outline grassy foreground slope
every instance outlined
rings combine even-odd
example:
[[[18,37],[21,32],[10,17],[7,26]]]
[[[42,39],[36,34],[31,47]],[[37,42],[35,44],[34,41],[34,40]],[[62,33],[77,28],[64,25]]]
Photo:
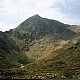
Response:
[[[79,79],[80,75],[80,38],[77,43],[69,47],[64,49],[65,48],[62,48],[52,52],[53,53],[48,54],[44,57],[40,59],[39,59],[33,63],[27,65],[23,68],[18,68],[10,69],[5,71],[5,75],[6,74],[8,75],[4,77],[9,78],[7,77],[11,78],[22,78],[26,79],[24,78],[29,79],[56,79],[54,78],[59,79],[63,79],[61,78],[66,79],[64,78],[69,79],[67,78],[71,79],[69,78],[75,79]]]

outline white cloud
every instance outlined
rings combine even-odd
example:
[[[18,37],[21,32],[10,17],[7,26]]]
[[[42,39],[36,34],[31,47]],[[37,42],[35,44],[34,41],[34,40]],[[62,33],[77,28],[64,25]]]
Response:
[[[52,0],[16,0],[18,1],[14,0],[3,0],[2,3],[3,6],[4,4],[3,8],[4,6],[3,11],[4,11],[3,15],[6,16],[17,16],[15,17],[19,16],[22,17],[27,16],[31,14],[31,15],[37,12],[42,11],[48,8],[54,4],[56,2]],[[1,14],[1,13],[0,12],[0,14]]]
[[[4,31],[2,32],[7,31],[11,29],[15,28],[15,26],[11,24],[7,25],[7,24],[0,23],[0,31]]]
[[[69,7],[67,6],[65,1],[63,0],[59,0],[65,8]]]
[[[16,0],[18,1],[14,0],[2,0],[2,4],[4,5],[4,10],[3,8],[4,13],[1,14],[4,16],[9,16],[16,17],[20,19],[25,19],[35,14],[39,14],[39,15],[44,17],[58,19],[62,19],[63,13],[62,15],[60,11],[58,11],[58,8],[53,7],[55,8],[51,8],[51,7],[56,5],[58,0]]]

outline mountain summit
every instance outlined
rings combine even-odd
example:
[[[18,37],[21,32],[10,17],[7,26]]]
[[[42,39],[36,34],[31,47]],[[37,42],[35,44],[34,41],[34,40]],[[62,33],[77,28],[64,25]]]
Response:
[[[46,36],[50,36],[54,38],[64,39],[68,39],[73,37],[75,34],[75,32],[74,32],[69,29],[68,28],[69,25],[66,25],[60,22],[55,20],[51,20],[46,18],[43,18],[36,14],[36,15],[33,16],[28,18],[28,19],[21,23],[18,27],[14,29],[9,31],[10,33],[11,34],[15,36],[20,39],[24,39],[31,40],[31,41],[35,39],[40,39],[42,37]]]
[[[41,17],[37,14],[35,15],[34,15],[31,17],[39,18]]]

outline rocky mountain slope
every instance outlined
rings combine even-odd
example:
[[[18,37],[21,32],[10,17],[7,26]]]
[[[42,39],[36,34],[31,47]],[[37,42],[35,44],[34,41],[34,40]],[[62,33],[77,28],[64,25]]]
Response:
[[[52,75],[53,77],[53,74],[56,75],[57,78],[75,78],[73,79],[77,78],[76,79],[80,77],[80,38],[79,38],[77,43],[65,49],[64,48],[64,47],[58,50],[54,51],[53,52],[38,60],[34,63],[27,66],[25,68],[32,70],[33,70],[38,73],[40,72],[45,74],[48,76]],[[46,74],[47,72],[49,74]]]
[[[16,28],[12,30],[9,31],[9,33],[17,37],[17,38],[29,41],[33,41],[33,40],[37,39],[37,40],[45,36],[50,36],[54,38],[64,39],[68,39],[73,37],[75,34],[74,32],[67,28],[69,25],[66,25],[62,23],[55,20],[52,20],[40,17],[39,15],[35,15],[29,18],[23,22]]]
[[[80,79],[80,39],[78,39],[78,40],[75,44],[71,45],[69,45],[69,47],[62,48],[52,52],[53,53],[48,54],[34,62],[25,66],[22,68],[20,68],[8,69],[6,72],[4,71],[2,71],[0,70],[3,74],[3,72],[5,72],[5,73],[5,75],[6,73],[5,78],[10,78],[19,79],[17,78],[24,79]],[[16,75],[17,73],[17,77]],[[1,75],[3,76],[4,76],[4,75]]]

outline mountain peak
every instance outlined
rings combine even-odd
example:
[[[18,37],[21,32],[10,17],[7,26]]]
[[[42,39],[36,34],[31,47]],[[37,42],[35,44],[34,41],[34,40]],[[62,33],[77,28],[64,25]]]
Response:
[[[41,17],[37,14],[33,15],[32,17],[36,18],[40,18]]]
[[[36,15],[34,15],[30,17],[26,20],[23,22],[16,28],[15,29],[16,32],[12,32],[14,33],[18,32],[17,34],[17,36],[19,32],[20,34],[21,35],[23,34],[24,35],[25,32],[25,36],[21,37],[23,36],[19,36],[17,37],[20,39],[29,39],[28,35],[29,36],[30,36],[32,41],[33,40],[34,40],[36,36],[37,39],[41,39],[40,38],[45,36],[48,35],[49,35],[55,38],[64,39],[68,39],[72,37],[74,37],[75,33],[76,32],[74,32],[69,29],[68,29],[67,25],[64,24],[54,20],[52,20],[45,18],[40,17],[37,13]],[[29,33],[26,33],[27,32]]]
[[[41,17],[37,14],[36,14],[33,16],[39,17]]]

